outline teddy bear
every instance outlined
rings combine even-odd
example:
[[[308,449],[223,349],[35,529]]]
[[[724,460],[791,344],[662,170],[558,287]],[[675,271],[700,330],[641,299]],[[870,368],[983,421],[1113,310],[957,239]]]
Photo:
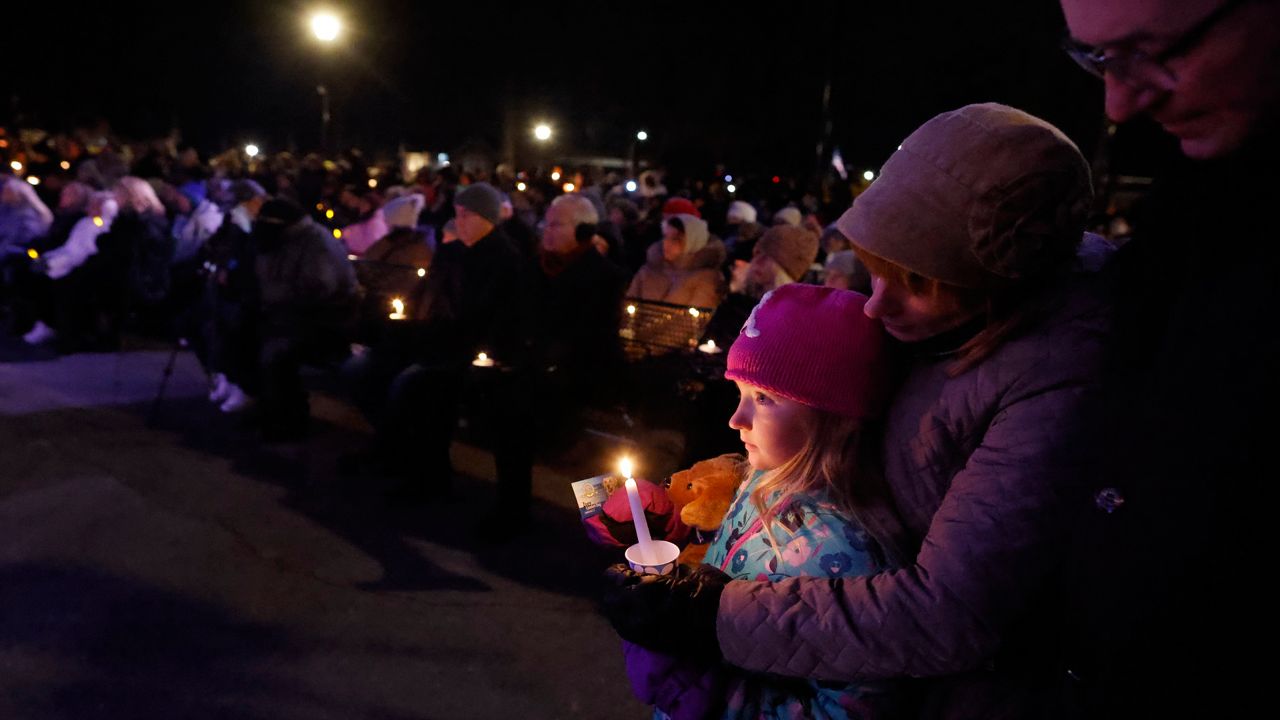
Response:
[[[678,559],[681,564],[696,566],[702,563],[711,540],[726,514],[741,482],[746,476],[746,459],[739,454],[727,454],[696,463],[688,469],[674,473],[671,477],[668,493],[671,500],[680,510],[680,518],[692,531],[688,545],[682,551]]]

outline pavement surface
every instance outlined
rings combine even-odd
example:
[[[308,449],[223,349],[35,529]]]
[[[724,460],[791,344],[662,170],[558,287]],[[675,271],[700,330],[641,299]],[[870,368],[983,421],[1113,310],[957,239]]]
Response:
[[[160,346],[61,357],[0,338],[0,719],[115,718],[642,718],[649,713],[629,692],[617,638],[594,607],[595,583],[612,556],[585,541],[568,484],[578,470],[536,468],[534,529],[509,541],[496,541],[480,521],[494,501],[492,457],[476,448],[455,443],[455,464],[464,475],[453,500],[410,509],[388,500],[379,481],[343,479],[336,471],[336,457],[365,445],[369,430],[351,408],[330,395],[313,397],[314,431],[305,443],[265,446],[242,420],[222,415],[205,400],[206,379],[190,353],[178,353],[163,401],[153,402],[171,352]]]

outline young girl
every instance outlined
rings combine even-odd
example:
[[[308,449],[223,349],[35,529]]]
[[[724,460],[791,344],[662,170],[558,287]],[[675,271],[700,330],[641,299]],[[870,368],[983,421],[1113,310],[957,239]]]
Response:
[[[879,415],[887,396],[888,382],[882,328],[863,313],[866,296],[833,288],[788,284],[767,293],[751,314],[728,353],[726,377],[737,384],[741,399],[729,423],[741,435],[750,469],[703,561],[737,579],[779,580],[799,576],[836,577],[877,573],[893,564],[892,555],[874,543],[855,518],[862,512],[884,513],[867,426]],[[881,684],[845,685],[753,675],[726,667],[713,669],[627,644],[628,672],[638,697],[659,707],[658,717],[794,718],[799,717],[885,717],[894,702],[889,686]]]

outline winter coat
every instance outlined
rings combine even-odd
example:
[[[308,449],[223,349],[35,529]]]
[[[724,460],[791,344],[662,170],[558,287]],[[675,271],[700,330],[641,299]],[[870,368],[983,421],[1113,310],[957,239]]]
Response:
[[[48,232],[51,224],[51,218],[33,208],[25,206],[13,206],[0,204],[0,256],[24,254],[34,241]]]
[[[634,277],[627,292],[627,297],[702,308],[713,308],[717,306],[723,293],[723,278],[719,269],[726,256],[723,243],[712,237],[704,247],[692,253],[685,253],[672,264],[664,260],[661,242],[654,243],[647,251],[647,262]]]
[[[737,579],[761,579],[774,581],[803,576],[825,579],[869,575],[886,569],[889,563],[875,542],[846,511],[836,506],[824,492],[797,497],[775,518],[772,530],[777,552],[764,529],[750,495],[763,479],[764,473],[757,471],[740,487],[703,560]],[[896,702],[893,683],[846,685],[782,679],[724,669],[714,678],[705,669],[633,646],[626,647],[628,671],[638,695],[677,717],[688,717],[683,708],[721,708],[723,718],[839,718],[851,715],[865,719],[892,716]]]
[[[1156,188],[1134,220],[1135,233],[1104,271],[1115,290],[1116,333],[1107,364],[1107,442],[1104,469],[1076,499],[1075,535],[1062,592],[1067,598],[1064,632],[1069,646],[1061,677],[1068,692],[1062,703],[1076,718],[1193,717],[1249,717],[1271,701],[1274,670],[1257,652],[1268,653],[1275,597],[1264,588],[1275,554],[1276,413],[1280,403],[1280,248],[1274,202],[1280,190],[1275,168],[1280,159],[1280,132],[1256,140],[1232,156],[1210,162],[1182,161]]]
[[[285,229],[277,246],[259,246],[255,266],[259,289],[264,327],[267,332],[291,333],[294,322],[305,320],[327,324],[332,322],[341,324],[351,316],[358,298],[358,289],[353,268],[341,243],[325,228],[308,217],[303,217]]]
[[[63,278],[82,265],[93,255],[98,252],[97,242],[99,237],[110,229],[114,215],[100,217],[102,224],[98,225],[93,217],[81,217],[74,225],[65,243],[45,253],[42,257],[45,263],[46,273],[52,279]]]
[[[222,226],[224,214],[215,202],[208,200],[202,200],[187,218],[179,218],[174,221],[173,233],[176,243],[173,260],[175,264],[196,258],[205,242]]]
[[[410,318],[424,325],[415,352],[419,360],[464,368],[479,351],[508,367],[522,365],[527,359],[528,311],[527,304],[528,268],[519,252],[505,235],[497,228],[469,247],[461,241],[445,244],[436,252],[423,290],[410,311]]]
[[[961,340],[939,348],[946,336],[921,343],[888,413],[884,441],[885,479],[909,538],[885,538],[884,525],[873,514],[860,519],[876,539],[902,547],[915,560],[896,572],[833,581],[801,578],[774,583],[731,583],[722,595],[717,634],[727,661],[750,670],[841,682],[907,677],[936,677],[929,687],[925,717],[1024,717],[1037,713],[1057,680],[1051,625],[1057,621],[1054,581],[1061,568],[1068,525],[1068,501],[1097,466],[1097,442],[1085,432],[1096,427],[1102,350],[1109,323],[1106,304],[1090,276],[1075,276],[1033,326],[1005,342],[981,363],[954,378],[947,373]]]
[[[429,268],[433,254],[427,243],[426,231],[408,228],[393,228],[388,234],[368,248],[356,266],[357,274],[361,284],[371,296],[376,296],[380,307],[385,306],[385,298],[391,296],[408,297],[420,281],[417,270]]]
[[[385,237],[390,229],[383,215],[382,210],[378,209],[366,218],[342,229],[342,241],[351,254],[362,255],[381,238]]]
[[[532,319],[535,330],[533,338],[536,363],[542,372],[558,374],[562,381],[553,384],[572,396],[565,400],[582,402],[616,389],[623,360],[618,330],[621,322],[622,299],[625,282],[622,271],[589,246],[580,248],[561,270],[550,269],[545,261],[534,277],[533,300],[536,306]]]

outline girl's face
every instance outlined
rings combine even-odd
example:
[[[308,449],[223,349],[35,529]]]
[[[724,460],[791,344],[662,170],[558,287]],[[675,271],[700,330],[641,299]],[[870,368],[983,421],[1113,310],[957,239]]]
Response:
[[[729,426],[738,431],[747,451],[749,461],[754,469],[766,471],[775,469],[800,453],[817,420],[814,410],[798,402],[778,396],[760,388],[740,381],[735,381],[740,393],[740,399],[736,410],[729,422]]]

